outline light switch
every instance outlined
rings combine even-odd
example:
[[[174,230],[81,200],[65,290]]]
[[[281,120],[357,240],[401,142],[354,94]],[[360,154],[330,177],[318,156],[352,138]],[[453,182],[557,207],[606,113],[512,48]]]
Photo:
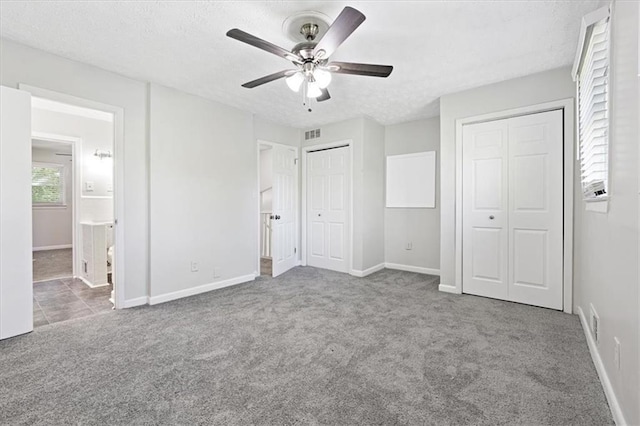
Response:
[[[113,185],[112,183],[108,183],[107,186],[107,192],[113,192]]]
[[[85,191],[89,192],[94,191],[94,182],[90,181],[86,181],[85,184]]]

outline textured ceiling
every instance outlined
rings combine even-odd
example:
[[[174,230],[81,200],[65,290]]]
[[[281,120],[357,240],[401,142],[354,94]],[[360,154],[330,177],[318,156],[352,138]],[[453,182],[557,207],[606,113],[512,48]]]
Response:
[[[0,3],[0,33],[2,37],[138,79],[166,85],[248,111],[275,122],[299,128],[305,128],[355,117],[368,116],[385,125],[438,115],[441,95],[571,64],[576,48],[581,16],[598,7],[599,1],[557,0],[551,1],[377,1],[362,2],[294,1],[284,2],[232,1],[221,2],[186,1],[156,2],[24,1]],[[241,83],[290,67],[285,60],[224,36],[227,30],[236,27],[288,49],[295,44],[282,31],[282,23],[289,15],[306,10],[318,11],[334,19],[347,4],[366,14],[367,19],[331,58],[335,60],[395,65],[393,73],[386,79],[335,74],[330,88],[332,99],[316,106],[311,114],[302,108],[300,95],[290,91],[282,79],[251,90],[242,88]]]

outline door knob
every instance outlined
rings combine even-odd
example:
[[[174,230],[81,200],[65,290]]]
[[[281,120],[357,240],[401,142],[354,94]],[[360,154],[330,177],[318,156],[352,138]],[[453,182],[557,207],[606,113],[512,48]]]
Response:
[[[493,220],[495,218],[494,215],[490,215],[489,218],[491,220]]]

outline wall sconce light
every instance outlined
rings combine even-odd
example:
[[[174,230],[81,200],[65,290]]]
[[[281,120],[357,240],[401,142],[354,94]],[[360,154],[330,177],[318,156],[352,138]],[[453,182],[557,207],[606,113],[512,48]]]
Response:
[[[110,151],[103,151],[96,149],[94,156],[98,157],[101,160],[105,158],[112,158],[112,155]]]

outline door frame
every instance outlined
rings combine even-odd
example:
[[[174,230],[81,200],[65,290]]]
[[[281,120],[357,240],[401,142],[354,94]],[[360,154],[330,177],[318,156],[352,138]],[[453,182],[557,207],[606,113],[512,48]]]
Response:
[[[115,256],[113,269],[114,293],[114,308],[119,309],[125,308],[126,279],[125,274],[125,217],[124,198],[125,192],[124,169],[124,108],[117,106],[111,105],[63,93],[28,85],[20,82],[18,88],[29,93],[33,96],[82,107],[103,111],[113,114],[114,138],[113,154],[114,172],[113,178],[114,190],[113,198],[114,204],[114,236]]]
[[[273,147],[279,147],[295,151],[296,172],[295,187],[295,197],[294,201],[295,211],[295,227],[296,231],[295,235],[296,245],[296,249],[300,241],[300,221],[299,194],[300,190],[299,183],[300,179],[299,148],[291,145],[282,144],[259,139],[257,139],[256,150],[257,178],[256,198],[257,226],[256,233],[257,237],[256,248],[257,246],[256,259],[257,257],[256,269],[254,272],[255,277],[260,276],[261,244],[260,245],[261,210],[260,187],[261,166],[260,161],[260,145],[267,145]],[[300,264],[300,250],[296,255],[296,266]]]
[[[71,146],[72,154],[71,178],[72,194],[72,251],[72,275],[74,278],[78,277],[79,265],[78,247],[80,247],[79,243],[78,220],[80,216],[79,211],[81,188],[81,161],[77,160],[82,158],[82,140],[81,138],[64,135],[41,132],[37,132],[31,131],[31,140],[35,139],[53,142]]]
[[[353,274],[353,258],[354,253],[353,246],[354,236],[353,203],[354,196],[353,192],[354,186],[354,174],[353,141],[349,139],[345,140],[308,146],[302,148],[301,163],[302,170],[301,174],[302,178],[302,185],[301,216],[302,220],[301,229],[302,233],[301,244],[301,266],[307,266],[307,176],[307,157],[310,152],[341,147],[347,147],[349,151],[348,157],[350,162],[349,171],[349,189],[350,193],[349,198],[349,212],[348,216],[349,223],[348,248],[349,254],[348,269],[347,273]]]
[[[563,311],[570,314],[573,310],[573,238],[574,169],[574,162],[575,106],[573,97],[560,100],[469,117],[456,120],[456,163],[455,170],[456,174],[455,223],[455,286],[439,284],[439,291],[462,294],[462,246],[463,242],[462,227],[462,202],[463,196],[462,175],[463,154],[462,156],[463,138],[462,131],[464,125],[480,123],[557,110],[563,110],[563,143],[564,147],[563,164],[563,303]]]

